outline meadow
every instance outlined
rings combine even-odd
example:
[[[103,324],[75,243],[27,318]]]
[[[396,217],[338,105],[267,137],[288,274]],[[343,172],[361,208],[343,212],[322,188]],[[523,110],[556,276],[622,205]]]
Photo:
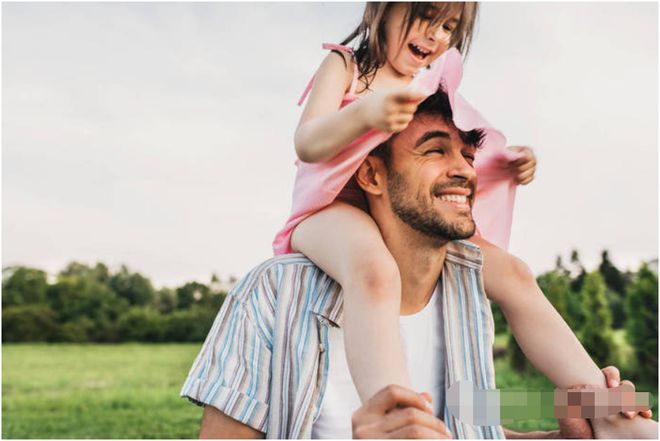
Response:
[[[40,344],[4,344],[2,362],[2,438],[197,438],[201,409],[178,396],[183,381],[202,343],[196,344],[153,344],[85,345],[63,344],[52,345]]]
[[[201,343],[186,344],[3,344],[2,356],[2,438],[197,438],[202,409],[177,396],[183,382]],[[551,390],[552,386],[543,376],[531,374],[524,377],[512,371],[506,358],[500,358],[495,361],[498,387],[510,389]],[[557,428],[556,419],[516,422],[508,427],[518,430],[536,430]]]

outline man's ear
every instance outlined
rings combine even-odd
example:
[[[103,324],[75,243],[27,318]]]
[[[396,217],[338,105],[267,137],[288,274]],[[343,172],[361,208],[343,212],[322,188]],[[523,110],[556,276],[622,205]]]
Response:
[[[355,175],[358,185],[367,193],[374,195],[382,195],[386,184],[386,168],[381,158],[369,154],[360,166]]]

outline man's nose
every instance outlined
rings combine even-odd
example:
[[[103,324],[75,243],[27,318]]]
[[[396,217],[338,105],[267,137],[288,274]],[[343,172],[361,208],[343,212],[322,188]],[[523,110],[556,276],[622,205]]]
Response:
[[[448,177],[453,179],[457,179],[464,180],[469,182],[476,181],[476,172],[473,165],[461,154],[456,154],[458,155],[453,155],[450,166],[448,170]]]

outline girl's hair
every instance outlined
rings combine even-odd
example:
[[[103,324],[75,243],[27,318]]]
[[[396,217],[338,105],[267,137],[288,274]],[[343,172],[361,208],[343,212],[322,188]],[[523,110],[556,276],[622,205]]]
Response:
[[[385,64],[387,51],[385,24],[395,2],[367,2],[362,20],[358,27],[340,44],[345,45],[357,39],[357,46],[354,51],[359,73],[359,78],[365,83],[367,90],[375,75],[377,70]],[[430,26],[435,26],[460,11],[460,19],[455,28],[450,39],[449,47],[456,47],[464,56],[468,53],[478,12],[478,4],[474,2],[404,2],[407,8],[403,26],[405,39],[408,35],[412,26],[417,19],[428,21]],[[432,17],[429,21],[427,17]]]

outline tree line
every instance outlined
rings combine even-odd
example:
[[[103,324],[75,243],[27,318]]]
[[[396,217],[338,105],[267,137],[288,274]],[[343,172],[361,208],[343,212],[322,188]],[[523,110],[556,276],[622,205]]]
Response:
[[[621,271],[611,262],[608,251],[602,251],[599,267],[588,273],[580,261],[578,252],[573,250],[567,266],[558,256],[554,270],[539,275],[537,282],[548,299],[574,332],[598,366],[616,365],[625,369],[632,379],[653,385],[658,384],[658,282],[657,269],[651,269],[647,263],[642,264],[638,271]],[[507,350],[511,366],[520,373],[526,371],[531,367],[514,338],[509,337]],[[623,330],[627,342],[632,349],[632,357],[624,359],[614,336],[614,330]],[[498,307],[493,305],[496,333],[509,333],[504,317]]]
[[[93,266],[72,262],[59,272],[52,284],[43,270],[21,266],[3,268],[2,322],[3,342],[203,342],[226,295],[220,280],[214,274],[209,283],[189,282],[177,288],[155,289],[148,278],[123,266],[113,273],[103,262]],[[573,251],[567,266],[559,256],[554,269],[539,276],[536,280],[546,296],[575,333],[598,365],[621,365],[618,348],[613,338],[613,330],[624,329],[627,340],[634,352],[633,360],[625,360],[627,365],[634,364],[635,378],[657,385],[658,359],[658,275],[645,264],[636,272],[621,272],[611,261],[607,251],[602,252],[600,266],[588,273],[581,262],[577,251]],[[513,367],[520,372],[530,367],[514,338],[509,338],[507,352]],[[493,304],[496,333],[509,333],[508,327],[499,308]]]
[[[136,341],[145,342],[196,342],[203,341],[226,295],[221,286],[221,282],[214,274],[209,284],[190,282],[176,288],[155,289],[149,279],[123,265],[114,273],[104,264],[99,262],[93,267],[73,261],[57,274],[53,283],[49,283],[47,273],[39,269],[20,266],[3,268],[2,319],[3,342],[91,342],[107,343]]]

